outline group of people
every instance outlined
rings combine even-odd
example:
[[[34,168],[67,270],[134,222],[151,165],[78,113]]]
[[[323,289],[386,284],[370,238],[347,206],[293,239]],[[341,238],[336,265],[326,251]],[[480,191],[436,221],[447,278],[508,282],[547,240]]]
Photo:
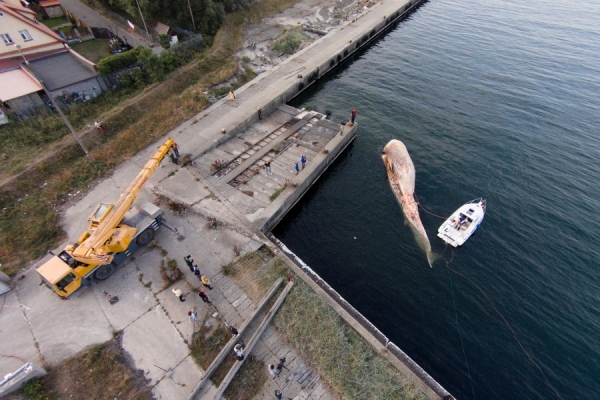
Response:
[[[305,156],[303,154],[301,157],[300,163],[295,163],[294,166],[295,171],[296,175],[300,172],[300,165],[301,163],[301,167],[302,171],[305,167],[305,165],[307,160]]]
[[[184,256],[184,261],[187,265],[192,273],[197,276],[200,281],[205,288],[212,290],[213,288],[210,283],[210,281],[205,275],[201,273],[198,267],[191,255]],[[203,289],[196,289],[196,292],[201,298],[205,303],[211,303]]]

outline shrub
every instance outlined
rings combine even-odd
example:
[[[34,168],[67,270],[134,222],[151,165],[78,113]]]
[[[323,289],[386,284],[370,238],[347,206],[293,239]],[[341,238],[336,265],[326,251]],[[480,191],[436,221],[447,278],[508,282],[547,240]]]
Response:
[[[160,57],[160,61],[163,65],[166,73],[170,73],[182,65],[183,61],[181,57],[176,53],[170,50],[166,50],[161,53]]]
[[[204,47],[204,41],[202,36],[198,35],[184,42],[180,42],[172,46],[170,50],[180,56],[184,63],[187,63],[203,51]]]
[[[297,31],[294,31],[287,34],[287,35],[273,43],[273,50],[283,54],[292,54],[296,52],[300,46],[301,42],[305,37],[302,33]]]
[[[33,378],[26,382],[22,385],[23,393],[27,398],[35,400],[43,400],[49,398],[45,395],[43,383],[43,378]]]
[[[129,66],[136,63],[140,52],[144,47],[139,46],[129,51],[113,55],[108,57],[101,60],[98,65],[99,71],[101,75],[106,75],[116,71],[120,70]]]
[[[138,67],[133,69],[119,74],[119,84],[120,88],[134,88],[138,89],[143,87],[145,84],[144,74],[142,72]]]
[[[137,62],[147,75],[149,79],[153,82],[163,80],[166,74],[164,65],[161,59],[154,54],[149,48],[142,48],[139,53],[137,58]]]
[[[167,35],[163,34],[159,34],[159,42],[162,47],[166,49],[168,49],[170,46],[170,42],[171,38]]]

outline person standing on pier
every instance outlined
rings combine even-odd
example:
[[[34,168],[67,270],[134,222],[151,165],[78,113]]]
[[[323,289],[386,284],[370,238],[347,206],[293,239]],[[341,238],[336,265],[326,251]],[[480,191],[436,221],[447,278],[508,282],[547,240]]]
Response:
[[[173,287],[172,290],[173,294],[177,297],[178,297],[181,302],[184,302],[185,300],[185,296],[186,295],[182,294],[181,290],[176,287]]]
[[[194,327],[198,327],[197,316],[197,312],[193,311],[189,311],[188,314],[188,318],[190,323],[194,325]]]
[[[268,162],[265,162],[265,172],[267,176],[270,174],[272,175],[271,165],[270,161],[266,161]]]
[[[201,275],[201,280],[202,284],[210,290],[214,289],[211,287],[210,282],[204,275]]]
[[[299,164],[298,163],[294,163],[294,168],[296,172],[295,174],[298,175],[299,171],[300,171],[299,166]]]
[[[184,260],[187,265],[190,269],[191,272],[195,272],[194,269],[194,261],[191,255],[188,255],[184,257]]]
[[[197,276],[200,281],[201,278],[201,273],[197,265],[194,265],[191,269],[192,272]]]
[[[351,113],[351,123],[354,124],[357,112],[356,109],[353,109]]]
[[[211,303],[208,297],[204,291],[199,289],[197,291],[198,294],[205,303]]]
[[[306,168],[305,167],[306,161],[307,161],[305,156],[303,155],[302,154],[301,159],[302,169]]]

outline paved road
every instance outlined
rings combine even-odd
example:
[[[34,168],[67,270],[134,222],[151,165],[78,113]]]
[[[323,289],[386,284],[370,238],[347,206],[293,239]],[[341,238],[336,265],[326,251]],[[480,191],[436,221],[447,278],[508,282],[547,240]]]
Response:
[[[93,27],[106,28],[111,30],[116,35],[123,39],[126,38],[127,42],[128,43],[133,46],[139,46],[152,47],[154,44],[145,37],[146,33],[144,32],[133,32],[125,27],[118,21],[109,19],[105,16],[77,0],[61,0],[61,4],[68,10],[84,21],[88,26]]]

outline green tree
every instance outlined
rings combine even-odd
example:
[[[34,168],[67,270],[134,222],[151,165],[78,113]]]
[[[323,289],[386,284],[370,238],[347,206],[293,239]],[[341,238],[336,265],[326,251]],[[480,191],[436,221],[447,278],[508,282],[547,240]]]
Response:
[[[145,72],[150,80],[153,82],[163,80],[166,74],[164,65],[161,59],[154,54],[152,52],[149,48],[143,48],[140,52],[138,56],[138,63]]]
[[[164,50],[160,56],[160,60],[164,67],[166,73],[170,73],[183,64],[183,61],[181,57],[173,51],[169,50]]]

